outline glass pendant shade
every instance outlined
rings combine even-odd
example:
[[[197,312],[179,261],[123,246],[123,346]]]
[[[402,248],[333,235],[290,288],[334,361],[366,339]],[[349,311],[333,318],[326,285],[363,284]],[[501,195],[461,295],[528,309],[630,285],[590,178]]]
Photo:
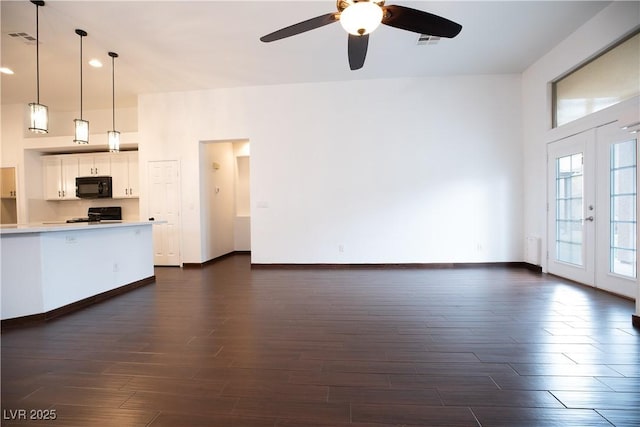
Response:
[[[114,152],[118,152],[120,148],[120,132],[116,131],[108,131],[108,141],[109,151]]]
[[[362,1],[349,6],[340,14],[340,22],[343,28],[349,33],[353,35],[362,35],[369,34],[379,26],[383,17],[383,12],[381,7],[377,4],[371,1]]]
[[[75,135],[74,142],[78,144],[89,144],[89,122],[85,120],[79,119],[74,120],[75,131]]]
[[[36,103],[29,103],[30,117],[30,123],[29,130],[36,133],[48,133],[48,107],[44,105]]]
[[[108,131],[108,146],[110,152],[120,152],[120,132],[116,131],[115,124],[115,60],[118,56],[118,54],[114,52],[108,52],[108,54],[111,58],[112,62],[112,127],[113,131]]]

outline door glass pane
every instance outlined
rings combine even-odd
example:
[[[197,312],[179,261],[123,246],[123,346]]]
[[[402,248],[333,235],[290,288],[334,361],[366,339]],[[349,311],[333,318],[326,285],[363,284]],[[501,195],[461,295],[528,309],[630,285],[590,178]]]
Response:
[[[632,278],[637,276],[636,255],[636,235],[637,223],[636,200],[636,139],[614,144],[611,147],[611,157],[610,180],[611,184],[610,195],[610,272]]]
[[[556,260],[582,266],[583,262],[582,250],[583,234],[583,224],[582,220],[583,210],[583,156],[581,152],[573,155],[556,158]]]

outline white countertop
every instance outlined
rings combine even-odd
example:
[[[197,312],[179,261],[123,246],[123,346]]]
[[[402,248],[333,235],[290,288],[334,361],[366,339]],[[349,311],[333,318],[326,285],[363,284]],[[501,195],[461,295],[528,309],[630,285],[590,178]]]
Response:
[[[67,223],[63,221],[53,221],[49,222],[24,224],[18,224],[4,225],[0,226],[0,235],[6,235],[32,233],[56,232],[65,231],[85,231],[108,228],[125,227],[159,224],[165,223],[162,221],[115,221],[93,222]]]

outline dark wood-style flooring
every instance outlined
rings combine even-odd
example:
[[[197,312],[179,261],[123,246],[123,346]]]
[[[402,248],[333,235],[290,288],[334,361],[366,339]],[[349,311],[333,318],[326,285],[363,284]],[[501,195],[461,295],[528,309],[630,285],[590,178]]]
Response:
[[[2,335],[2,425],[30,424],[48,426],[279,426],[336,426],[640,426],[640,331],[631,326],[633,302],[548,276],[513,268],[413,269],[251,269],[249,255],[236,255],[200,269],[157,268],[155,283],[45,324],[5,331]],[[56,421],[18,420],[22,408],[28,417],[55,413]]]

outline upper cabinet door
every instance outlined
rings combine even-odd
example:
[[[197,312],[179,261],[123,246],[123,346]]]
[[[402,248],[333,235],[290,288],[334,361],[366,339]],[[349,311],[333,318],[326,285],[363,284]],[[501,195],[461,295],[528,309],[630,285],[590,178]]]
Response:
[[[111,157],[109,153],[103,153],[105,154],[100,154],[93,157],[93,160],[95,175],[102,176],[110,176],[111,172],[110,161]]]
[[[113,198],[139,198],[138,180],[138,153],[134,151],[116,153],[111,155],[111,165],[113,193]]]
[[[139,165],[138,152],[130,152],[129,156],[128,167],[129,191],[129,197],[133,197],[135,198],[139,197]]]
[[[110,157],[111,159],[110,153],[101,153],[97,154],[83,154],[77,156],[79,168],[78,176],[107,176],[111,175]]]
[[[78,175],[78,158],[74,156],[59,155],[61,156],[45,156],[42,158],[44,199],[49,200],[70,200],[77,199],[75,192],[75,179]]]

